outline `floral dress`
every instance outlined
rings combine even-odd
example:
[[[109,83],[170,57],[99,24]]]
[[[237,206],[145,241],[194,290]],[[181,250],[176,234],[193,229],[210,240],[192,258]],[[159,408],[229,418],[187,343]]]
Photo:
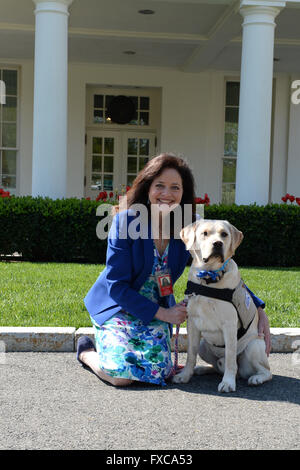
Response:
[[[170,374],[172,367],[170,337],[170,324],[154,318],[148,325],[141,320],[124,311],[120,311],[100,326],[92,319],[95,332],[96,349],[99,356],[99,367],[111,376],[162,385],[166,385],[165,380]],[[154,245],[154,261],[151,274],[138,292],[161,306],[165,306],[165,298],[159,296],[159,292],[154,275],[156,271],[163,271],[167,269],[168,259],[168,245],[160,258]]]

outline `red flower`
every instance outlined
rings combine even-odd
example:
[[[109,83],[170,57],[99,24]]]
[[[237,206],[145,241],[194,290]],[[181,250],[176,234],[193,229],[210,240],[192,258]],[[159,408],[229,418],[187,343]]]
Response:
[[[285,196],[281,198],[284,203],[286,203],[288,199],[287,196]]]
[[[10,192],[8,191],[4,191],[1,187],[0,190],[0,197],[4,198],[6,197],[10,197]]]
[[[91,199],[90,197],[88,197],[84,199],[88,200],[92,200]]]
[[[109,196],[111,199],[114,195],[114,193],[112,192],[111,193],[110,191]]]
[[[105,191],[101,191],[103,192],[100,192],[96,199],[97,201],[102,200],[106,200],[107,198],[107,192]]]
[[[294,202],[295,198],[295,197],[291,195],[290,194],[289,199],[291,203]]]
[[[296,197],[296,202],[300,207],[300,197]]]
[[[126,192],[127,192],[132,188],[130,186],[126,186]]]
[[[198,197],[195,198],[195,204],[204,204],[208,206],[210,202],[210,198],[209,198],[207,193],[205,193],[204,198]]]

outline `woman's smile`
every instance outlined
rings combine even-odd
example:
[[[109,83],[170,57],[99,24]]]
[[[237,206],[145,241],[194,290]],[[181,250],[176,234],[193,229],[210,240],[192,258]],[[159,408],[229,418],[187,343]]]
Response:
[[[166,168],[159,176],[154,179],[150,187],[148,196],[151,204],[166,205],[170,206],[179,204],[182,198],[183,190],[182,180],[180,175],[175,169],[171,168]]]

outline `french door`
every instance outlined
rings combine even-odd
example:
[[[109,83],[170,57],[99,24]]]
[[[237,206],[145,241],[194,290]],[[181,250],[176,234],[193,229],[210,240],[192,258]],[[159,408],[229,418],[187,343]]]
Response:
[[[89,130],[87,133],[85,171],[85,197],[96,198],[100,191],[104,191],[108,192],[116,190],[120,193],[125,186],[131,186],[137,174],[155,154],[155,134],[131,131],[133,132],[98,130]]]

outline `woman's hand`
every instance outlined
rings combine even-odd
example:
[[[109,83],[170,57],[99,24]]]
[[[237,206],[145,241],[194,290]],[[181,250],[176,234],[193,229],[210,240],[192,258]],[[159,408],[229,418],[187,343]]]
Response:
[[[185,305],[180,304],[176,304],[176,305],[170,308],[166,308],[160,307],[157,312],[155,316],[157,319],[173,324],[179,325],[185,321],[187,317],[187,309]]]
[[[266,352],[267,356],[269,356],[271,349],[271,340],[269,323],[268,318],[264,310],[260,307],[258,307],[258,313],[259,317],[258,322],[258,336],[264,338],[266,346]]]

